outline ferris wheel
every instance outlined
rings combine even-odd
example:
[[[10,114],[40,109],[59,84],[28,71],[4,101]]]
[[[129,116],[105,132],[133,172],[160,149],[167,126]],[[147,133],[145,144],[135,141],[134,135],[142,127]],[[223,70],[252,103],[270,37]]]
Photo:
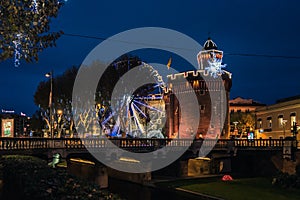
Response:
[[[143,85],[143,86],[130,93],[125,92],[120,95],[113,106],[111,105],[98,107],[98,113],[99,121],[101,128],[103,134],[114,137],[127,137],[150,138],[162,138],[164,137],[162,132],[165,120],[165,105],[163,97],[165,85],[163,79],[151,65],[141,62],[143,63],[135,68],[148,74],[148,78],[152,80],[150,84]],[[126,92],[126,85],[125,90]]]

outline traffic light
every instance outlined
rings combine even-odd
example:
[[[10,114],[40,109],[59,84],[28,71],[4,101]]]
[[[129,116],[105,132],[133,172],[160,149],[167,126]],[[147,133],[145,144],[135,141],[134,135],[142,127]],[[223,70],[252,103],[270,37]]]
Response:
[[[296,135],[298,132],[298,126],[296,122],[293,122],[293,136],[297,136]]]

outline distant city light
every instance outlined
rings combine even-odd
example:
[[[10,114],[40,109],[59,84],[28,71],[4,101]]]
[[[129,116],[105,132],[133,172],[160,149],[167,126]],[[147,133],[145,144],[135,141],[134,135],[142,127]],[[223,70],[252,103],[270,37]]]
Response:
[[[15,111],[13,110],[6,110],[2,109],[2,111],[1,109],[2,113],[15,113]]]

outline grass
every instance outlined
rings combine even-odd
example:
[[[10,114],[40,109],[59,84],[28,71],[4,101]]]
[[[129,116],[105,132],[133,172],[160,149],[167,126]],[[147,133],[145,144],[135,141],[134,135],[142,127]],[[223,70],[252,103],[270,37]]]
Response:
[[[276,200],[300,200],[300,191],[298,190],[286,189],[282,189],[271,185],[271,180],[266,178],[252,178],[250,179],[238,179],[233,181],[225,182],[218,180],[211,182],[204,183],[203,181],[198,183],[194,183],[188,184],[187,182],[183,185],[179,186],[179,188],[205,194],[222,198],[228,200],[269,200],[267,199]]]

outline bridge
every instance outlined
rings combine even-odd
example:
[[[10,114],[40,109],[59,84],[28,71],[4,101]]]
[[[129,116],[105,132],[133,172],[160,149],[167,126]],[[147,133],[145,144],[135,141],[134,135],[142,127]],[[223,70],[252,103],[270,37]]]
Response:
[[[206,139],[204,140],[200,139],[196,140],[184,139],[158,139],[136,138],[115,138],[111,139],[101,138],[52,138],[0,138],[0,155],[9,154],[32,154],[38,152],[46,153],[49,152],[50,154],[56,151],[63,152],[63,157],[71,153],[87,153],[87,149],[91,149],[99,151],[105,151],[113,145],[108,145],[109,141],[118,147],[127,151],[139,153],[151,152],[165,147],[173,148],[174,151],[178,147],[185,147],[196,155],[198,155],[199,149],[203,146],[210,149],[215,152],[222,151],[228,152],[232,150],[243,151],[283,151],[284,146],[291,146],[295,141],[284,139],[255,139],[251,140],[245,139],[237,139],[233,140],[229,139]]]
[[[190,173],[185,170],[189,164],[189,160],[195,160],[194,158],[198,157],[200,148],[204,147],[211,151],[207,157],[211,158],[209,173],[226,173],[230,171],[249,174],[251,169],[254,174],[257,168],[265,170],[269,172],[274,162],[277,168],[284,171],[286,166],[290,166],[291,162],[286,164],[284,160],[285,156],[291,158],[292,150],[292,146],[298,141],[285,139],[256,139],[252,140],[244,139],[237,139],[233,140],[227,139],[208,139],[202,140],[174,139],[155,139],[133,138],[115,138],[111,139],[101,138],[86,138],[84,139],[76,138],[0,138],[0,155],[30,155],[40,157],[50,161],[55,153],[59,153],[63,158],[67,160],[70,172],[81,177],[80,169],[87,168],[102,177],[105,183],[98,183],[104,187],[108,187],[105,181],[110,176],[124,180],[130,180],[138,183],[142,183],[146,180],[151,179],[152,173],[137,174],[123,173],[106,167],[102,164],[96,161],[94,157],[89,152],[95,151],[103,156],[110,161],[121,160],[122,155],[114,155],[110,149],[112,147],[111,143],[124,150],[137,153],[154,152],[159,152],[152,157],[145,158],[146,162],[151,162],[153,158],[165,158],[163,147],[167,147],[172,151],[182,150],[181,146],[186,148],[185,154],[169,166],[155,173],[166,175],[168,173],[173,176],[186,176]],[[82,158],[95,162],[96,166],[92,168],[72,162],[72,158]],[[222,171],[220,171],[221,162],[223,167]],[[285,154],[286,149],[291,150]],[[238,153],[237,157],[235,154],[236,150]],[[198,175],[202,173],[200,169]]]

